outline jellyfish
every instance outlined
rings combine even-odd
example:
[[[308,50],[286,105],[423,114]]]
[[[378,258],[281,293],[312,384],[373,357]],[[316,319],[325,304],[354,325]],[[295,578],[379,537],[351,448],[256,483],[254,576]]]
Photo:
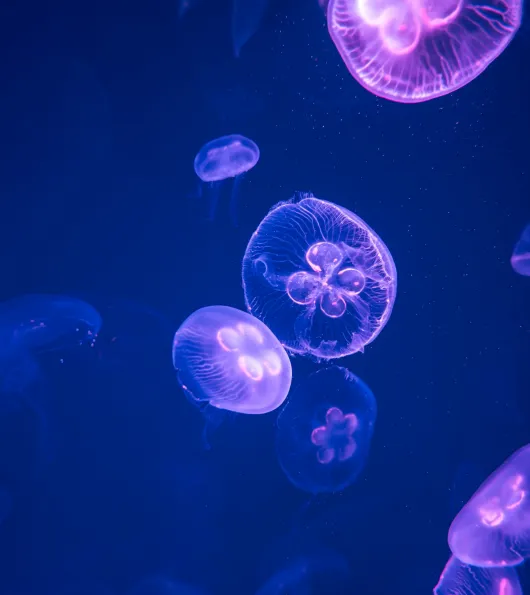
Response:
[[[474,0],[451,0],[444,2],[429,2],[425,0],[385,0],[381,2],[374,0],[330,0],[327,13],[329,33],[350,73],[367,90],[380,97],[402,103],[413,103],[425,101],[448,94],[466,85],[482,73],[506,48],[516,33],[522,21],[522,0],[488,0],[481,2]]]
[[[394,262],[385,244],[361,218],[341,206],[302,194],[302,198],[278,204],[268,213],[250,239],[243,259],[242,276],[246,303],[249,312],[264,322],[290,352],[321,359],[333,359],[364,351],[365,346],[374,340],[384,327],[390,316],[396,296],[397,276]]]
[[[69,342],[80,344],[87,340],[93,341],[97,335],[101,322],[97,313],[87,304],[78,300],[63,296],[30,294],[14,298],[0,304],[0,394],[14,394],[24,392],[38,377],[39,367],[34,355],[42,352],[67,347]]]
[[[292,374],[290,361],[285,351],[277,339],[265,325],[245,312],[227,306],[209,306],[196,311],[185,320],[175,334],[173,342],[173,364],[178,373],[179,382],[188,398],[195,403],[206,402],[216,408],[245,414],[263,414],[274,410],[283,403],[289,391]]]
[[[480,568],[467,565],[452,556],[446,565],[434,590],[434,595],[522,595],[522,590],[516,570],[512,568]]]
[[[5,344],[17,349],[22,348],[32,352],[52,351],[59,349],[67,349],[74,346],[94,343],[101,326],[101,319],[99,313],[89,304],[81,300],[66,296],[48,294],[29,294],[7,301],[0,305],[0,334]]]
[[[286,405],[279,414],[277,422],[276,447],[279,463],[287,477],[296,487],[313,494],[340,491],[352,484],[364,468],[368,455],[377,413],[376,401],[372,392],[365,383],[345,368],[334,366],[317,371],[294,390]]]
[[[530,554],[530,498],[529,494],[530,460],[530,445],[526,445],[511,456],[484,481],[454,519],[449,529],[448,542],[453,555],[465,564],[482,567],[495,567],[514,566],[522,563]]]
[[[511,265],[515,272],[524,276],[530,276],[530,224],[528,224],[523,231],[518,241],[515,246],[511,259]]]
[[[230,213],[233,225],[237,225],[237,198],[238,188],[242,175],[251,169],[257,164],[260,154],[258,146],[251,140],[241,135],[234,134],[215,139],[205,144],[196,155],[194,162],[195,172],[202,182],[209,183],[211,191],[210,214],[210,221],[215,217],[221,184],[225,180],[233,178],[232,193],[230,205]]]

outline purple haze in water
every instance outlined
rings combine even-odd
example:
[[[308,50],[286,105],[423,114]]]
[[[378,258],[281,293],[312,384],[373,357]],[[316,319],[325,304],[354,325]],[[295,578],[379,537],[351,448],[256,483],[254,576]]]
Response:
[[[397,278],[395,266],[389,250],[378,236],[361,218],[344,208],[308,195],[301,198],[279,204],[272,208],[251,237],[244,256],[242,273],[246,304],[250,312],[266,324],[289,351],[322,359],[338,358],[360,351],[377,337],[389,319],[396,296]]]
[[[452,553],[465,564],[483,567],[495,567],[514,566],[522,563],[530,554],[530,496],[529,492],[530,460],[530,444],[516,452],[486,479],[454,519],[449,529],[448,542]]]
[[[512,568],[480,568],[463,564],[456,557],[452,556],[446,565],[434,590],[434,595],[523,595],[517,572]]]
[[[354,482],[363,469],[369,452],[377,411],[374,395],[366,384],[345,368],[333,366],[318,371],[310,376],[292,392],[287,403],[278,416],[277,423],[276,447],[279,463],[287,477],[296,487],[311,493],[334,492],[342,490]]]
[[[241,135],[234,134],[214,139],[203,146],[196,156],[194,162],[194,168],[197,175],[203,182],[215,182],[238,176],[252,169],[259,160],[260,153],[256,144],[251,140]]]
[[[506,48],[520,26],[522,19],[522,0],[401,0],[331,0],[328,7],[328,26],[330,34],[352,76],[365,88],[376,95],[394,101],[406,103],[421,102],[450,93],[472,81]]]
[[[523,231],[518,241],[515,246],[511,259],[511,264],[514,271],[523,276],[530,276],[530,224],[528,224]]]
[[[283,403],[290,389],[292,374],[290,361],[284,349],[270,330],[260,321],[245,312],[227,306],[209,306],[196,311],[185,320],[175,334],[173,344],[173,362],[181,385],[191,402],[207,402],[214,407],[246,414],[262,414],[274,410]]]

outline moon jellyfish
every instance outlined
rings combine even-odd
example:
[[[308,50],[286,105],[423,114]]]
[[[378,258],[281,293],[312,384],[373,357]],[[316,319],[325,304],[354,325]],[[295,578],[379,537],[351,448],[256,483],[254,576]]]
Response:
[[[488,65],[500,55],[514,36],[522,21],[522,0],[488,0],[481,2],[474,0],[450,0],[434,2],[421,0],[330,0],[328,8],[328,27],[330,34],[350,73],[365,88],[376,95],[396,102],[411,103],[426,101],[452,92],[469,83],[484,71]]]
[[[341,491],[353,483],[363,469],[368,455],[377,413],[375,397],[367,385],[345,368],[334,366],[316,372],[294,390],[287,403],[278,416],[277,424],[276,445],[278,460],[286,476],[296,487],[311,493],[334,492]]]
[[[173,344],[173,364],[178,373],[179,382],[190,400],[195,403],[206,402],[219,409],[248,414],[262,414],[274,410],[283,403],[289,391],[292,374],[290,361],[284,349],[270,330],[261,322],[245,312],[227,306],[209,306],[196,311],[185,320],[175,334]]]
[[[267,325],[289,351],[324,359],[343,357],[360,351],[377,337],[388,321],[395,301],[397,282],[396,269],[389,250],[373,230],[359,217],[343,207],[306,195],[300,199],[278,204],[268,213],[250,239],[243,259],[242,274],[246,303],[249,311]]]
[[[482,567],[501,567],[521,564],[530,554],[530,497],[529,493],[530,483],[530,444],[517,451],[486,479],[454,519],[449,529],[448,542],[453,555],[465,564]]]
[[[251,140],[241,135],[234,134],[215,139],[204,145],[195,157],[194,168],[197,175],[202,181],[209,184],[211,189],[210,220],[214,219],[218,202],[221,183],[226,180],[233,178],[231,205],[231,216],[233,224],[237,225],[237,211],[236,204],[239,183],[242,175],[254,167],[258,162],[260,155],[258,146]]]
[[[517,572],[512,568],[480,568],[467,565],[452,556],[447,563],[433,592],[436,595],[523,595]]]
[[[523,231],[518,241],[515,246],[511,259],[511,265],[515,272],[524,276],[530,276],[530,224],[528,224]]]
[[[22,347],[32,352],[49,351],[68,348],[86,343],[93,344],[101,327],[101,319],[97,311],[84,301],[62,295],[30,294],[15,298],[0,305],[0,330],[3,339],[7,344],[17,348]]]

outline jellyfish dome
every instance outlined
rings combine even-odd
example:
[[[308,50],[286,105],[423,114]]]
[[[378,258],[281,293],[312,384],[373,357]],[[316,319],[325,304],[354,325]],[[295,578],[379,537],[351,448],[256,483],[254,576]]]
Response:
[[[241,135],[233,134],[215,139],[204,145],[196,156],[194,162],[195,173],[203,182],[215,182],[238,176],[252,169],[258,161],[260,153],[257,145],[251,140]]]
[[[67,348],[86,343],[93,344],[101,327],[101,318],[98,312],[89,304],[81,300],[67,296],[48,294],[26,294],[0,304],[0,336],[6,344],[15,348],[21,347],[36,352]]]
[[[352,76],[365,88],[376,95],[396,102],[411,103],[426,101],[452,92],[470,82],[483,72],[488,65],[499,56],[511,41],[522,21],[522,0],[422,0],[330,0],[328,8],[328,29],[333,40]]]
[[[309,196],[300,199],[281,203],[271,210],[251,237],[243,259],[242,274],[246,303],[249,311],[267,325],[289,351],[322,359],[338,358],[358,352],[375,339],[387,323],[395,301],[397,282],[396,268],[389,250],[373,230],[359,217],[343,207]]]
[[[456,557],[452,556],[447,563],[433,592],[436,595],[522,595],[522,590],[516,570],[512,568],[479,568],[463,564]]]
[[[227,306],[209,306],[196,311],[185,320],[175,334],[173,344],[173,362],[181,385],[189,399],[195,403],[205,402],[217,408],[248,414],[262,414],[272,411],[283,403],[289,391],[292,377],[291,364],[286,352],[272,332],[260,321],[245,312]]]
[[[448,537],[449,546],[454,556],[465,564],[482,567],[497,567],[514,566],[522,563],[530,554],[530,444],[517,451],[486,479],[457,515],[450,526]]]
[[[287,477],[296,487],[311,493],[336,492],[344,489],[354,482],[363,469],[368,455],[377,413],[376,400],[367,385],[345,368],[333,366],[318,371],[310,376],[294,390],[287,403],[278,416],[277,424],[276,447],[279,463]]]

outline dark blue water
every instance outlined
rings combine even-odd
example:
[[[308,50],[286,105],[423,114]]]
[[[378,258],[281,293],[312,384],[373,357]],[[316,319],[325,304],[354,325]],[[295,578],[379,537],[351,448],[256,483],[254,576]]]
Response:
[[[510,269],[511,251],[530,215],[530,40],[525,29],[485,73],[455,94],[410,107],[376,99],[353,81],[336,52],[316,1],[277,0],[237,60],[233,56],[228,2],[211,2],[179,19],[175,0],[24,3],[9,1],[1,4],[0,127],[0,300],[27,293],[61,293],[85,299],[101,312],[104,327],[95,345],[60,358],[52,352],[41,357],[38,383],[29,392],[29,403],[2,444],[12,508],[0,529],[0,594],[11,595],[126,594],[145,577],[157,575],[198,587],[213,595],[252,594],[276,571],[313,556],[328,572],[313,593],[418,594],[431,592],[448,558],[447,531],[452,518],[483,478],[530,438],[528,364],[530,357],[530,283]],[[355,484],[340,494],[314,499],[293,487],[280,471],[274,452],[275,414],[225,420],[212,434],[210,451],[203,448],[203,416],[188,403],[179,388],[169,359],[173,332],[192,310],[214,303],[244,308],[240,271],[242,255],[251,234],[272,205],[297,192],[305,191],[353,210],[374,228],[391,250],[399,275],[398,297],[389,324],[365,353],[340,360],[373,389],[379,409],[368,465]],[[202,145],[213,137],[243,133],[260,145],[261,161],[238,185],[238,228],[233,228],[229,213],[230,189],[220,195],[215,222],[210,222],[208,196],[198,197],[192,159]],[[317,369],[316,365],[299,358],[293,362],[295,382]]]

